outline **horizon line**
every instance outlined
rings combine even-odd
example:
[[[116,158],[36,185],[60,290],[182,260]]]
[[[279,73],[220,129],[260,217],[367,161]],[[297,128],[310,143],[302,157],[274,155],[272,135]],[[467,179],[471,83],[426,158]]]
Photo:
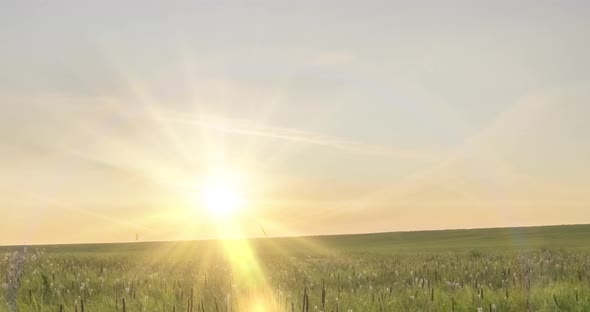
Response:
[[[485,227],[463,228],[430,229],[408,230],[373,232],[345,233],[324,234],[292,236],[253,236],[237,238],[196,239],[164,240],[129,241],[95,242],[50,243],[30,244],[16,244],[0,245],[0,248],[23,247],[42,247],[65,246],[100,245],[109,245],[143,243],[170,243],[193,242],[214,242],[218,241],[245,240],[273,239],[288,238],[294,239],[299,238],[318,238],[342,236],[350,236],[373,235],[396,233],[413,233],[432,232],[480,230],[503,229],[537,228],[544,227],[577,226],[585,225],[590,226],[590,223],[563,223],[561,224],[527,225],[517,226],[507,226]]]

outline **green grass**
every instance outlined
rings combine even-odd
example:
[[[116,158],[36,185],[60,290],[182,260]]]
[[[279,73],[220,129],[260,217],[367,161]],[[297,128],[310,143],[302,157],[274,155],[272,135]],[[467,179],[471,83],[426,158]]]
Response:
[[[517,249],[546,248],[590,248],[590,225],[559,225],[551,226],[447,230],[403,232],[299,237],[293,238],[256,238],[247,240],[252,247],[262,252],[267,252],[275,250],[271,246],[283,246],[281,252],[294,253],[304,253],[315,252],[312,246],[321,246],[324,251],[339,252],[351,252],[360,251],[383,252],[414,251],[437,249],[477,249],[500,248],[513,250]],[[205,241],[112,243],[96,244],[40,245],[34,248],[41,248],[50,253],[116,253],[151,252],[155,250],[182,248],[196,249],[214,247],[218,245],[219,241]],[[0,252],[13,251],[22,248],[21,246],[0,246]]]
[[[590,225],[407,232],[291,238],[278,238],[225,241],[149,242],[138,243],[31,246],[26,251],[20,246],[0,246],[0,272],[2,280],[0,291],[0,311],[59,311],[60,304],[65,311],[81,311],[83,300],[85,311],[122,311],[123,297],[128,311],[188,311],[192,302],[192,311],[259,311],[253,306],[258,304],[262,311],[293,311],[304,311],[307,302],[310,311],[475,311],[489,311],[494,305],[497,311],[590,311]]]

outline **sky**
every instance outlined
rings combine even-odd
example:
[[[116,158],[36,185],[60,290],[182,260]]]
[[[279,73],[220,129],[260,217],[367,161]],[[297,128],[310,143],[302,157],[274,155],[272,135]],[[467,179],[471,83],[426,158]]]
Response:
[[[255,236],[279,236],[582,223],[590,223],[590,52],[590,4],[585,1],[264,1],[96,1],[4,1],[0,7],[0,244],[23,244],[133,241],[138,233],[140,240],[208,239],[234,235]],[[212,176],[230,177],[244,203],[228,222],[210,214],[198,195]]]

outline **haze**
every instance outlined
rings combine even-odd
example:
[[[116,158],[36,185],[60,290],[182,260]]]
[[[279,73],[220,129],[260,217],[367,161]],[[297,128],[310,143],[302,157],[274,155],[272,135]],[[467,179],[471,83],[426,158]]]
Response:
[[[279,236],[578,223],[590,223],[590,172],[590,5],[584,1],[461,1],[445,2],[344,1],[142,2],[13,1],[0,4],[0,244],[98,242],[141,240],[201,239],[234,236]],[[231,217],[241,232],[228,231],[202,207],[195,192],[207,177],[222,171],[237,179],[246,204]]]

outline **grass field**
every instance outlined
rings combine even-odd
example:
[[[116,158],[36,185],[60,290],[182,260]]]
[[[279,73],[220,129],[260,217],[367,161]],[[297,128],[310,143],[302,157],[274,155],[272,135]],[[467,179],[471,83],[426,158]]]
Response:
[[[408,232],[311,237],[255,239],[243,240],[35,246],[0,246],[0,272],[2,279],[0,311],[294,311],[590,311],[590,225]]]

